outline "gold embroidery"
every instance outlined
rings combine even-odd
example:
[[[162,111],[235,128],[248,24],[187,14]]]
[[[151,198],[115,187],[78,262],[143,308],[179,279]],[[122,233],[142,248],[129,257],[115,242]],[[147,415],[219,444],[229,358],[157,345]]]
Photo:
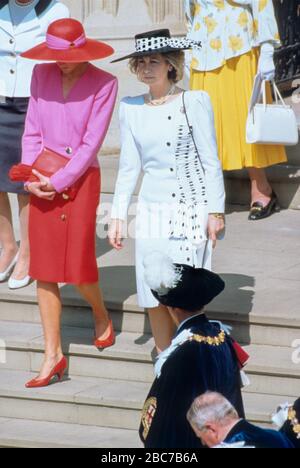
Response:
[[[142,424],[144,428],[143,435],[144,440],[146,440],[148,436],[153,420],[157,410],[157,399],[154,397],[150,397],[145,403],[142,414]]]
[[[220,346],[220,345],[225,343],[226,337],[226,335],[224,331],[222,330],[218,336],[214,337],[205,337],[201,335],[193,335],[190,339],[190,341],[197,341],[195,342],[206,344],[210,346]]]
[[[298,419],[297,418],[296,411],[295,411],[292,406],[289,410],[288,417],[288,419],[291,423],[293,428],[293,432],[297,435],[297,439],[300,439],[300,423]]]

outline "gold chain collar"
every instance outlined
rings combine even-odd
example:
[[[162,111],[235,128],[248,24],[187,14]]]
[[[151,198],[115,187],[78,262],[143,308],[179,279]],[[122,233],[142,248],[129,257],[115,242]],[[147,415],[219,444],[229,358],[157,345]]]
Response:
[[[201,335],[196,335],[198,334],[193,335],[190,339],[190,341],[197,341],[195,342],[206,344],[210,346],[219,346],[225,343],[226,337],[226,335],[224,331],[222,330],[218,336],[214,337],[205,337]]]
[[[295,411],[292,406],[289,410],[288,415],[288,420],[290,421],[293,428],[293,432],[297,435],[297,439],[300,439],[300,424],[298,419],[297,418],[296,411]]]

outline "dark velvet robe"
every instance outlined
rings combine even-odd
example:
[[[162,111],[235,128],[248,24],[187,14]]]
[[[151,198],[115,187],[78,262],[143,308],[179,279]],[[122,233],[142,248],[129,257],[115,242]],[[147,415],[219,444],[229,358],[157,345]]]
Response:
[[[263,429],[251,424],[245,420],[241,420],[231,431],[224,442],[230,444],[240,442],[245,442],[245,445],[257,448],[275,448],[290,449],[294,448],[294,447],[288,438],[283,434],[279,432],[272,430]]]
[[[145,404],[140,430],[140,437],[146,448],[202,448],[201,443],[195,435],[186,418],[187,413],[195,398],[208,391],[215,391],[221,393],[232,403],[239,413],[240,417],[244,417],[244,411],[241,392],[240,373],[237,358],[230,337],[226,337],[225,342],[219,346],[213,346],[195,341],[188,341],[178,347],[168,358],[162,368],[161,374],[154,382]],[[184,330],[191,330],[192,334],[214,337],[218,336],[221,332],[219,325],[210,323],[205,315],[193,316],[178,329],[177,336]]]

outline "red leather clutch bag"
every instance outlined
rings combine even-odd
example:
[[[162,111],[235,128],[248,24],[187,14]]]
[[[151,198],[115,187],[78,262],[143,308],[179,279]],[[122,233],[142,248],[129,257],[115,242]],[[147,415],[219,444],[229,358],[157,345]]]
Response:
[[[64,168],[69,161],[69,159],[51,150],[44,148],[32,166],[21,164],[12,167],[9,173],[10,179],[14,182],[35,182],[39,180],[32,172],[32,170],[36,170],[46,177],[50,177],[60,170]],[[70,199],[74,199],[77,191],[75,185],[64,192]]]

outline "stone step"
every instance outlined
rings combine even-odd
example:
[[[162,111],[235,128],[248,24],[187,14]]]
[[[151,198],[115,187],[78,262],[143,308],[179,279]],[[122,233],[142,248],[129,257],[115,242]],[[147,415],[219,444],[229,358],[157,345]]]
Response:
[[[63,346],[64,352],[69,358],[69,371],[71,375],[113,379],[121,379],[130,381],[149,382],[153,380],[153,355],[154,343],[150,335],[141,335],[123,332],[118,335],[116,345],[103,351],[99,351],[92,345],[93,339],[93,330],[68,327],[63,328]],[[44,343],[41,325],[31,324],[19,324],[8,322],[0,322],[0,336],[6,347],[6,356],[5,363],[0,366],[4,369],[16,369],[37,372],[41,364]]]
[[[226,283],[226,291],[208,307],[209,316],[234,325],[234,336],[245,343],[290,347],[295,340],[299,339],[300,319],[299,313],[300,295],[300,261],[296,254],[300,248],[300,217],[298,211],[286,210],[268,219],[255,223],[249,223],[247,219],[247,210],[237,206],[228,206],[226,239],[219,243],[214,253],[213,262],[214,271],[220,273]],[[107,215],[99,215],[99,223],[97,249],[100,274],[100,282],[106,304],[111,311],[117,330],[132,333],[146,334],[150,332],[149,322],[144,310],[138,308],[136,295],[134,241],[131,237],[124,241],[124,249],[119,253],[110,248],[106,239],[105,226],[107,222]],[[9,292],[6,283],[1,283],[0,288],[0,320],[23,322],[40,322],[36,299],[36,289],[34,285],[19,291]],[[85,303],[76,296],[73,287],[62,285],[61,292],[65,306],[63,317],[63,323],[68,326],[78,326],[88,328],[92,331],[93,324],[91,314]],[[111,195],[103,195],[101,208],[110,210]]]
[[[115,380],[72,377],[66,376],[62,382],[39,389],[25,389],[24,383],[36,376],[32,373],[20,371],[9,371],[1,370],[0,375],[0,417],[27,419],[104,427],[119,429],[137,430],[139,426],[141,410],[149,390],[149,383],[131,382],[119,380]]]
[[[293,166],[299,166],[300,160],[299,162],[300,150],[300,142],[295,146],[291,146],[286,148],[287,152],[288,160],[289,164]],[[298,115],[299,133],[300,131],[300,112]]]
[[[272,423],[272,416],[280,404],[287,402],[293,404],[298,397],[288,396],[283,396],[279,397],[275,395],[260,394],[254,393],[244,393],[244,401],[246,412],[246,417],[253,423],[264,427],[275,428]]]
[[[286,148],[288,159],[288,163],[275,166],[268,168],[267,171],[268,178],[279,198],[281,208],[300,209],[300,142],[297,146],[291,146]],[[249,179],[247,171],[225,172],[225,180],[227,196],[227,203],[240,204],[249,206],[250,202],[250,188]],[[298,112],[300,106],[294,106],[296,113]],[[297,116],[299,121],[299,113]]]
[[[0,293],[0,320],[13,322],[32,323],[39,324],[41,320],[35,290],[27,287],[21,295],[9,293]],[[107,299],[106,303],[113,321],[115,330],[133,333],[151,332],[147,311],[138,307],[132,300],[132,305],[119,303]],[[74,289],[69,296],[63,298],[63,305],[62,324],[67,326],[93,329],[94,324],[93,317],[91,310],[87,303],[76,294]]]
[[[299,314],[295,317],[293,311],[287,310],[280,316],[273,316],[264,309],[260,313],[248,315],[241,313],[228,311],[224,302],[219,306],[216,301],[216,308],[208,309],[207,314],[211,320],[220,320],[233,328],[232,332],[235,338],[243,343],[262,344],[274,346],[289,346],[299,338],[300,320]],[[34,289],[28,289],[20,295],[0,292],[0,320],[15,323],[31,323],[40,324],[40,315]],[[106,303],[113,321],[115,330],[119,332],[147,334],[151,334],[151,329],[147,312],[143,309],[139,308],[134,300],[124,305],[109,299]],[[72,295],[63,298],[64,308],[63,306],[62,322],[63,326],[89,329],[92,335],[94,325],[92,312],[85,302],[76,295],[75,290]]]
[[[134,382],[153,382],[153,373],[154,343],[150,335],[141,335],[123,332],[118,335],[116,345],[103,351],[98,351],[91,343],[92,339],[91,332],[87,329],[64,327],[63,332],[63,346],[65,354],[69,357],[69,374],[75,376],[123,380]],[[250,392],[278,395],[297,395],[299,391],[300,373],[299,352],[291,347],[276,347],[260,345],[247,345],[246,348],[251,358],[246,370],[252,382],[252,386],[246,389]],[[37,372],[41,366],[43,355],[44,345],[41,326],[34,324],[19,324],[8,322],[0,322],[0,335],[6,346],[6,355],[0,369],[13,370],[19,370]]]
[[[280,205],[283,209],[289,208],[300,210],[300,146],[298,149],[298,165],[283,164],[271,167],[266,170],[268,178],[273,188],[279,199]],[[227,200],[228,204],[237,204],[250,206],[250,184],[247,171],[230,171],[225,174],[225,180]]]
[[[0,371],[0,416],[4,418],[27,419],[68,424],[116,429],[138,430],[142,407],[149,390],[149,384],[137,383],[118,380],[94,379],[71,377],[58,384],[41,389],[29,390],[24,387],[24,382],[32,378],[34,374],[21,371]],[[244,393],[244,400],[247,417],[250,421],[260,424],[271,424],[271,415],[280,403],[288,400],[292,403],[296,398],[295,396],[263,395],[255,393]]]
[[[27,419],[0,418],[0,448],[107,448],[141,448],[141,443],[136,430],[113,429],[95,426],[84,426],[77,424],[71,424],[42,421],[36,421]]]

